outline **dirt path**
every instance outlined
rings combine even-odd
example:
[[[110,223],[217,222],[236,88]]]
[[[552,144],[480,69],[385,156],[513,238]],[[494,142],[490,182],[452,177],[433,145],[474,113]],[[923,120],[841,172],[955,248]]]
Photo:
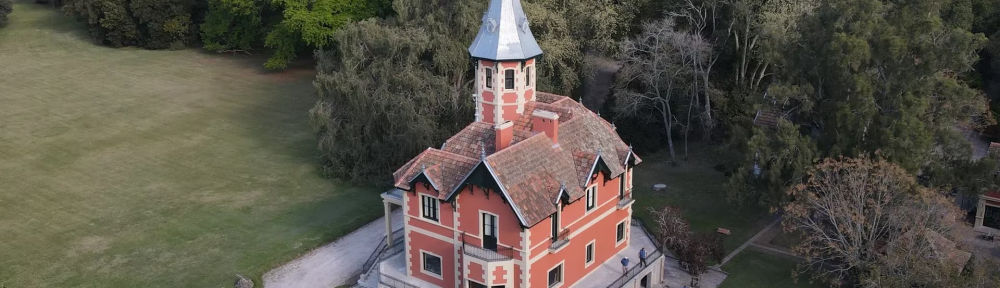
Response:
[[[740,246],[735,250],[725,257],[721,263],[714,267],[720,267],[729,261],[741,252],[746,248],[752,244],[759,238],[766,233],[775,226],[781,222],[782,217],[778,216],[767,226],[763,229]]]
[[[263,287],[270,288],[326,288],[352,284],[359,274],[361,267],[385,235],[384,217],[374,221],[346,236],[334,242],[321,247],[299,258],[266,273],[263,277]],[[401,210],[397,210],[392,214],[393,230],[402,228],[402,217]]]

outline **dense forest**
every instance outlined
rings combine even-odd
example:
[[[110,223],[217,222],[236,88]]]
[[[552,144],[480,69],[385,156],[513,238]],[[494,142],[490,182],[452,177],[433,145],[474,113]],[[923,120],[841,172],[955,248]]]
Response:
[[[665,148],[675,162],[686,155],[691,142],[714,143],[739,162],[722,168],[730,175],[731,200],[777,207],[789,201],[787,188],[802,182],[809,169],[822,158],[879,154],[917,176],[923,185],[973,195],[991,186],[995,159],[973,160],[968,133],[992,136],[1000,113],[1000,84],[1000,3],[988,0],[578,0],[523,0],[532,30],[546,54],[539,73],[539,89],[580,98],[582,84],[596,76],[593,58],[609,59],[621,65],[604,107],[590,107],[621,127],[620,133],[643,153]],[[199,45],[211,51],[260,51],[269,55],[265,67],[279,70],[296,58],[314,54],[317,62],[318,102],[311,112],[318,135],[323,169],[332,176],[364,183],[384,183],[391,171],[424,148],[440,142],[471,119],[470,89],[472,73],[465,49],[477,31],[487,1],[293,0],[64,0],[62,9],[87,24],[95,41],[113,46],[138,46],[153,49],[174,49]],[[3,16],[6,0],[0,0],[0,22]]]
[[[538,71],[538,87],[542,90],[581,98],[583,84],[598,77],[593,59],[607,59],[619,65],[610,95],[599,110],[640,153],[665,152],[676,165],[682,165],[691,144],[709,144],[735,161],[717,167],[729,176],[729,201],[792,211],[804,222],[823,201],[814,197],[826,185],[854,185],[832,175],[845,174],[860,179],[879,174],[895,181],[877,189],[914,191],[911,195],[978,195],[997,186],[998,155],[975,155],[970,140],[996,140],[1000,115],[1000,2],[991,0],[522,0],[532,31],[546,54]],[[309,113],[317,134],[321,168],[327,175],[363,184],[386,185],[393,170],[427,147],[435,147],[473,119],[471,92],[473,72],[466,49],[478,30],[487,1],[424,0],[418,1],[358,0],[65,0],[61,9],[88,25],[93,40],[107,45],[168,49],[199,46],[212,51],[258,51],[269,56],[263,66],[280,70],[294,59],[313,54],[317,64],[317,103]],[[831,282],[859,286],[896,272],[852,270],[851,275],[838,274]],[[8,0],[0,0],[0,25],[9,9]],[[906,197],[887,199],[892,203],[923,200]],[[824,229],[793,221],[801,230]],[[902,266],[907,259],[891,259]]]

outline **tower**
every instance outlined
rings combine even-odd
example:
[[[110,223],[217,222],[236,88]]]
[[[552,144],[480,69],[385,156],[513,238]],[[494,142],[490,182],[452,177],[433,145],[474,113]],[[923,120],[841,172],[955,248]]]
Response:
[[[476,70],[475,92],[476,106],[476,120],[494,124],[501,124],[507,121],[514,121],[523,113],[527,102],[535,100],[536,75],[535,67],[542,55],[542,51],[531,33],[528,20],[522,8],[520,0],[491,0],[489,7],[483,18],[483,23],[475,39],[469,48],[470,56]]]

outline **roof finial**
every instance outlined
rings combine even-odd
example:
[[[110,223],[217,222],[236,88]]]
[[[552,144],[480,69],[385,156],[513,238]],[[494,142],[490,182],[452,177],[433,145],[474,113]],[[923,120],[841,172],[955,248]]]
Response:
[[[616,125],[613,123],[611,123],[611,128],[614,130],[616,130]]]
[[[440,149],[440,150],[444,150],[446,147],[448,141],[446,140],[445,140],[442,145]]]
[[[426,172],[426,166],[425,164],[421,164],[421,172],[424,173]]]
[[[578,102],[581,103],[582,103],[582,99],[583,101],[582,96],[578,98]]]
[[[597,116],[600,117],[601,116],[600,111],[597,111]]]
[[[484,142],[481,141],[481,160],[485,160],[486,157],[485,146]]]
[[[633,147],[631,143],[629,145],[629,151],[632,151],[633,149]]]

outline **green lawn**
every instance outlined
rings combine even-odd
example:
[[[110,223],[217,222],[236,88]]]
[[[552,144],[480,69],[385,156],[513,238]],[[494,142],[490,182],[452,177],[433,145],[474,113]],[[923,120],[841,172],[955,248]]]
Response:
[[[10,288],[31,287],[231,287],[237,272],[258,279],[267,270],[347,233],[379,216],[382,212],[376,190],[346,186],[323,178],[317,173],[315,143],[307,112],[314,101],[311,70],[263,73],[260,60],[205,53],[194,49],[183,51],[151,51],[129,48],[115,49],[92,44],[82,27],[60,12],[18,0],[8,26],[0,28],[0,284]]]
[[[721,268],[730,274],[719,288],[772,288],[789,287],[816,288],[824,286],[817,282],[811,283],[808,275],[800,275],[797,282],[793,276],[793,272],[796,267],[796,263],[788,258],[771,255],[750,249],[746,249]]]
[[[634,192],[636,203],[633,211],[636,216],[651,224],[652,220],[646,207],[661,208],[666,205],[681,209],[693,228],[698,231],[715,231],[718,227],[730,229],[732,234],[726,238],[726,251],[732,251],[767,225],[767,210],[751,205],[740,207],[726,202],[726,194],[723,185],[729,180],[724,174],[713,169],[716,164],[723,163],[724,159],[718,159],[710,147],[692,150],[687,160],[680,160],[676,166],[670,164],[668,155],[665,151],[650,155],[639,155],[644,160],[635,168]],[[666,184],[668,188],[663,191],[652,191],[652,186],[658,183]]]

